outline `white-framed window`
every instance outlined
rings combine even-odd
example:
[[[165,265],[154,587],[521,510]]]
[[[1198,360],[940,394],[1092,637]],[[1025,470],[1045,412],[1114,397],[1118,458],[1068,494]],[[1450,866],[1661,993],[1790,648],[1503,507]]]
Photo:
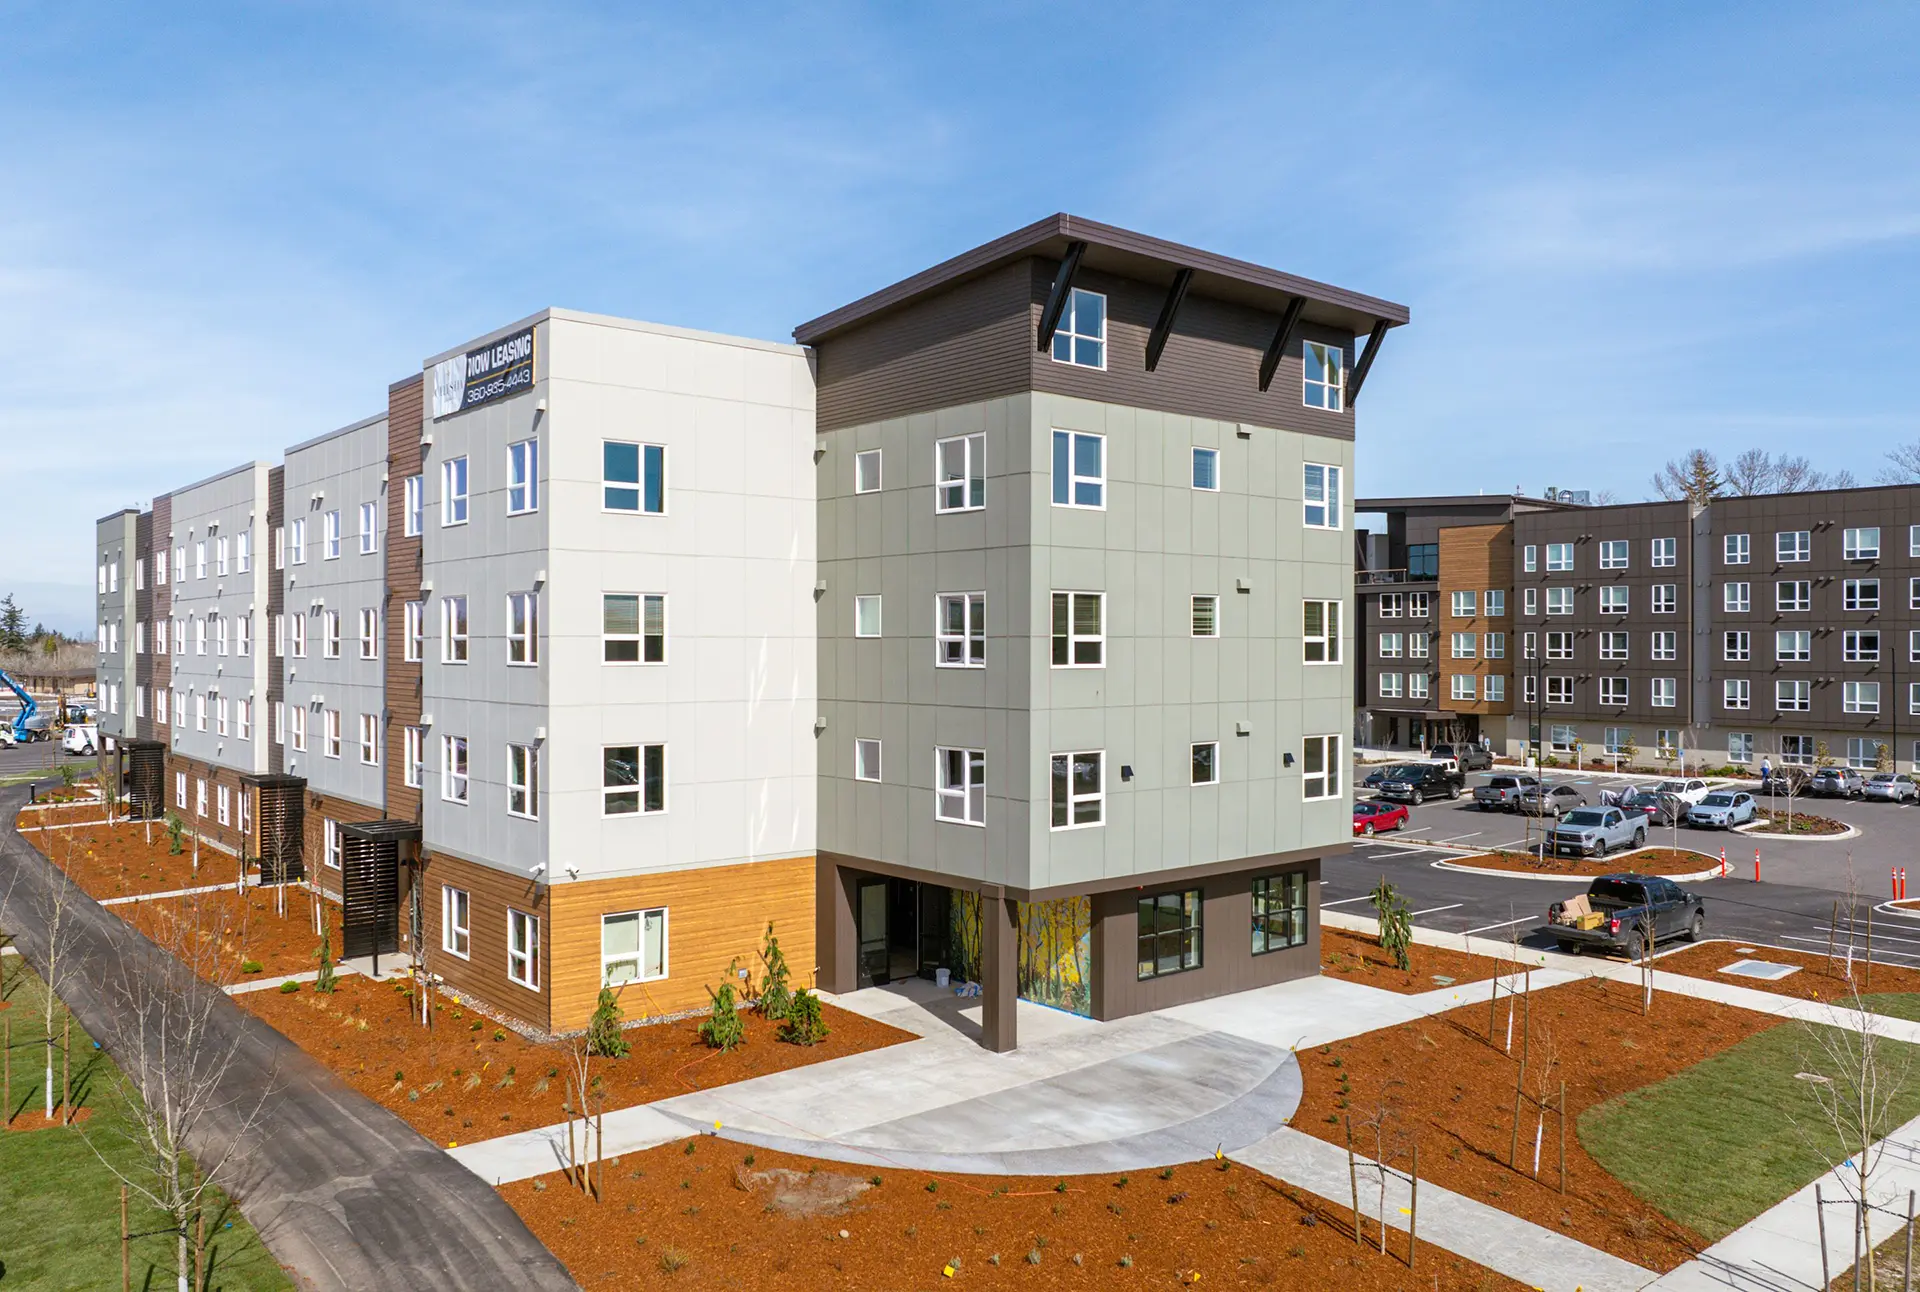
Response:
[[[251,530],[242,530],[235,537],[235,561],[237,574],[245,574],[250,572],[251,558]]]
[[[1775,658],[1777,662],[1809,662],[1811,658],[1811,630],[1786,630],[1776,631]]]
[[[286,706],[283,701],[274,703],[272,722],[272,738],[275,744],[284,746],[287,740]]]
[[[1050,755],[1051,828],[1057,830],[1102,824],[1104,814],[1104,755],[1099,750]]]
[[[1396,593],[1381,594],[1378,600],[1378,618],[1400,618],[1403,612],[1404,599],[1402,594]]]
[[[1677,538],[1672,537],[1650,539],[1650,565],[1654,568],[1665,568],[1677,566]]]
[[[342,555],[342,535],[341,512],[336,509],[323,514],[323,560],[337,560]]]
[[[944,513],[982,509],[985,504],[984,473],[984,432],[938,440],[935,447],[936,513]]]
[[[510,907],[508,911],[507,972],[510,981],[532,990],[540,990],[540,920],[536,916]]]
[[[1623,630],[1608,630],[1599,633],[1599,658],[1603,660],[1626,660],[1630,658],[1629,645],[1629,633]]]
[[[1599,703],[1604,706],[1619,707],[1628,705],[1630,692],[1629,679],[1625,677],[1610,676],[1598,679],[1598,687]]]
[[[1304,527],[1337,530],[1343,527],[1344,506],[1342,492],[1342,468],[1336,465],[1306,463],[1303,469],[1303,523]]]
[[[539,442],[536,437],[511,443],[507,446],[508,468],[507,511],[509,515],[537,512],[539,505]]]
[[[1450,678],[1451,686],[1451,699],[1455,701],[1475,701],[1477,690],[1475,676],[1470,674],[1451,674]]]
[[[1776,582],[1776,611],[1781,612],[1806,612],[1810,610],[1811,597],[1810,593],[1811,583],[1807,580],[1789,580]]]
[[[1920,630],[1909,630],[1909,662],[1920,663]]]
[[[380,630],[379,625],[379,614],[377,608],[367,607],[359,610],[359,658],[363,660],[376,660],[378,656]]]
[[[1750,763],[1754,757],[1755,739],[1753,733],[1729,732],[1728,737],[1728,762],[1741,764]],[[1783,754],[1783,762],[1793,761]]]
[[[1342,741],[1339,735],[1311,735],[1303,739],[1302,768],[1303,800],[1312,801],[1337,798],[1342,794]]]
[[[1920,577],[1909,577],[1909,609],[1920,609]],[[164,647],[161,652],[164,653]]]
[[[605,593],[603,597],[603,662],[621,664],[661,664],[666,662],[665,594]]]
[[[1523,590],[1523,615],[1532,616],[1538,614],[1538,588],[1528,587]]]
[[[229,733],[229,719],[230,707],[227,697],[214,691],[213,695],[215,718],[215,733],[224,739]],[[117,712],[117,694],[110,694],[109,705],[109,712]],[[110,684],[110,692],[117,692],[117,684]]]
[[[1677,707],[1677,678],[1652,678],[1650,682],[1650,707]]]
[[[467,663],[469,656],[469,631],[466,596],[449,596],[441,598],[442,612],[441,632],[442,638],[441,663]]]
[[[183,770],[175,773],[175,795],[176,807],[183,812],[187,807],[187,792],[188,776]]]
[[[1457,618],[1470,618],[1476,615],[1476,592],[1472,590],[1451,592],[1451,615]]]
[[[379,526],[378,521],[378,505],[373,502],[364,502],[359,505],[358,513],[359,535],[359,554],[375,554],[378,549]]]
[[[1879,527],[1859,527],[1843,529],[1843,559],[1852,560],[1874,561],[1879,559],[1881,543]]]
[[[1631,729],[1618,727],[1605,727],[1603,733],[1603,745],[1605,753],[1611,756],[1624,755],[1629,746],[1633,745],[1633,737]]]
[[[1572,754],[1579,742],[1578,727],[1570,724],[1555,724],[1550,727],[1549,736],[1551,753],[1559,754]]]
[[[1909,553],[1910,557],[1920,558],[1920,525],[1909,525]]]
[[[1530,674],[1522,675],[1521,699],[1522,703],[1531,705],[1537,702],[1537,693],[1536,678]]]
[[[1740,614],[1750,613],[1751,608],[1751,584],[1746,581],[1730,581],[1723,584],[1723,608],[1725,613]]]
[[[471,950],[471,896],[468,890],[442,885],[442,949],[458,958],[469,959]]]
[[[1451,634],[1450,647],[1450,658],[1457,660],[1476,658],[1478,638],[1476,633],[1458,632]]]
[[[1843,634],[1843,659],[1848,662],[1879,662],[1881,633],[1877,630],[1845,630]]]
[[[1534,660],[1537,656],[1538,648],[1538,634],[1532,631],[1524,633],[1522,639],[1522,658],[1526,660]]]
[[[1745,565],[1751,562],[1751,535],[1744,533],[1723,535],[1723,563],[1727,565]]]
[[[1810,542],[1810,531],[1800,530],[1776,532],[1776,555],[1778,563],[1797,563],[1811,561]]]
[[[442,737],[442,797],[445,801],[463,804],[469,802],[469,778],[468,743],[465,737],[448,735]]]
[[[1630,553],[1628,540],[1605,540],[1599,543],[1599,568],[1604,570],[1623,569],[1629,568]]]
[[[603,746],[603,816],[665,813],[667,805],[666,745],[657,743]]]
[[[322,711],[323,723],[323,755],[328,758],[340,759],[342,751],[342,724],[340,711],[336,709],[326,709]]]
[[[403,781],[408,788],[421,789],[424,783],[425,733],[423,728],[416,726],[406,726],[403,731]]]
[[[205,540],[198,540],[195,544],[195,570],[197,579],[203,579],[207,577],[208,569],[208,561],[207,544]],[[117,576],[117,564],[109,564],[109,577]]]
[[[134,708],[134,715],[138,718],[145,718],[147,714],[146,695],[147,689],[144,685],[136,684],[133,690]]]
[[[1055,429],[1052,433],[1052,501],[1055,506],[1095,509],[1105,509],[1105,436],[1097,434]]]
[[[936,666],[950,668],[981,668],[985,662],[984,592],[938,594],[936,601]]]
[[[330,818],[323,818],[323,863],[326,867],[337,870],[342,869],[344,844],[340,823]]]
[[[1604,614],[1618,614],[1623,615],[1629,613],[1629,587],[1622,585],[1610,585],[1599,588],[1599,613]]]
[[[442,464],[442,518],[441,523],[443,527],[467,523],[468,518],[469,501],[468,488],[468,459],[462,456],[445,460]]]
[[[195,692],[194,697],[194,722],[195,730],[199,732],[206,732],[208,728],[207,713],[208,708],[207,701],[208,697],[205,693]]]
[[[535,745],[510,743],[507,747],[507,811],[509,815],[531,819],[538,819],[539,789],[539,766],[538,749]]]
[[[243,698],[235,703],[236,723],[236,737],[241,740],[252,740],[252,720],[253,700]]]
[[[1384,633],[1379,634],[1378,643],[1378,657],[1385,659],[1397,659],[1403,655],[1404,635],[1398,632]]]
[[[1378,677],[1377,687],[1379,695],[1383,698],[1400,698],[1403,693],[1403,679],[1401,673],[1380,673]]]
[[[1663,759],[1672,759],[1677,757],[1679,748],[1679,729],[1663,729],[1656,729],[1656,755]]]
[[[1219,449],[1196,447],[1192,451],[1192,488],[1203,491],[1220,491],[1219,463]]]
[[[1558,676],[1548,675],[1545,680],[1546,704],[1551,705],[1572,705],[1574,698],[1574,678],[1570,676]]]
[[[1484,595],[1484,611],[1487,617],[1504,617],[1506,613],[1506,592],[1502,589],[1487,589]]]
[[[1305,406],[1337,412],[1342,410],[1344,399],[1344,348],[1337,345],[1308,341],[1303,344],[1303,402]]]
[[[876,638],[882,635],[882,596],[878,594],[857,594],[854,598],[854,634],[856,638]]]
[[[1546,547],[1546,572],[1571,572],[1574,567],[1574,543],[1548,543]]]
[[[184,582],[187,576],[187,547],[183,544],[175,547],[173,567],[174,571],[174,578],[176,583]]]
[[[226,657],[229,652],[228,624],[225,616],[210,616],[214,625],[215,651],[217,656]],[[118,649],[117,634],[118,624],[116,620],[112,637],[113,649]]]
[[[1192,743],[1190,754],[1190,784],[1197,786],[1218,784],[1221,778],[1220,746],[1218,741]]]
[[[422,662],[424,653],[424,601],[415,600],[406,602],[404,606],[404,657],[407,662]]]
[[[539,637],[540,631],[538,594],[531,591],[506,594],[507,640],[507,664],[512,665],[533,666],[539,663]]]
[[[1104,594],[1096,592],[1055,592],[1051,596],[1051,666],[1058,668],[1104,667]]]
[[[602,916],[602,984],[614,988],[629,982],[654,981],[668,977],[668,910],[660,908],[611,914]]]
[[[1849,737],[1847,745],[1847,764],[1851,769],[1872,770],[1877,766],[1879,752],[1883,745],[1872,737]]]
[[[1407,655],[1409,659],[1425,659],[1429,657],[1430,634],[1425,631],[1407,633]]]
[[[1816,756],[1816,739],[1809,735],[1789,735],[1781,737],[1781,759],[1784,764],[1812,766]]]
[[[1849,714],[1877,714],[1880,710],[1880,683],[1876,681],[1848,681],[1842,683],[1843,712]]]
[[[228,538],[223,535],[216,539],[215,549],[216,553],[215,560],[216,576],[223,578],[228,576],[230,564],[230,546]],[[117,573],[118,564],[116,560],[113,570]],[[117,588],[110,588],[110,591],[117,591]],[[117,578],[112,581],[117,584]]]
[[[1219,609],[1219,596],[1211,594],[1198,594],[1191,597],[1190,612],[1191,636],[1198,638],[1217,638],[1220,634]]]
[[[854,776],[856,780],[878,782],[882,780],[882,741],[870,738],[856,738],[854,745]]]
[[[1920,715],[1920,682],[1912,682],[1908,683],[1909,691],[1909,715]],[[1920,746],[1920,742],[1916,742],[1916,746]]]
[[[1843,609],[1849,611],[1876,611],[1880,609],[1880,580],[1876,578],[1863,579],[1848,579],[1843,581]]]
[[[306,526],[304,518],[295,518],[286,525],[287,541],[287,563],[297,566],[306,563],[306,547],[304,539]]]
[[[323,657],[330,659],[338,659],[341,653],[341,619],[338,611],[326,610],[322,612],[323,643]]]
[[[1338,664],[1341,660],[1341,603],[1337,601],[1307,600],[1303,602],[1303,662],[1310,664]]]
[[[1425,699],[1429,697],[1429,678],[1427,674],[1421,673],[1408,673],[1407,678],[1407,699]]]
[[[1744,630],[1731,630],[1723,632],[1723,661],[1744,662],[1751,660],[1751,632]]]
[[[1673,630],[1658,630],[1650,633],[1650,658],[1655,661],[1670,661],[1677,660],[1677,632]]]
[[[882,486],[882,449],[858,451],[855,455],[854,493],[861,494],[881,491]]]
[[[935,750],[936,819],[972,825],[984,825],[984,751],[959,748],[941,747]]]
[[[403,534],[408,537],[421,536],[423,529],[424,505],[424,477],[420,475],[411,475],[404,480],[403,523]]]
[[[251,647],[253,614],[250,612],[242,615],[234,621],[236,655],[240,657],[250,657]]]
[[[1751,708],[1751,684],[1749,679],[1723,679],[1723,708],[1730,710],[1746,710]]]
[[[206,618],[193,619],[194,633],[195,654],[201,656],[207,654],[208,622]]]
[[[1490,703],[1497,703],[1504,702],[1506,698],[1507,680],[1506,675],[1492,674],[1484,677],[1484,699]]]
[[[1430,595],[1427,591],[1406,593],[1408,618],[1423,619],[1429,618]]]
[[[379,764],[379,715],[361,712],[358,716],[358,736],[359,758],[362,765],[375,766]],[[337,712],[334,719],[337,725],[338,719]]]
[[[1054,361],[1098,369],[1105,369],[1107,297],[1103,294],[1072,287],[1069,292],[1051,342],[1051,356]]]
[[[1570,587],[1546,587],[1546,615],[1551,616],[1569,616],[1573,614],[1574,606],[1574,589]]]

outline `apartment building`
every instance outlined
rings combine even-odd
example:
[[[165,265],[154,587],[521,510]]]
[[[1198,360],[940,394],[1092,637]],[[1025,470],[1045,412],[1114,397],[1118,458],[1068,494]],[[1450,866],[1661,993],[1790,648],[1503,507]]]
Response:
[[[801,326],[787,345],[550,309],[436,355],[388,389],[386,411],[157,502],[147,521],[172,567],[168,777],[217,796],[223,770],[248,772],[254,800],[231,846],[259,856],[272,836],[300,840],[291,863],[346,903],[349,952],[412,950],[456,989],[543,1030],[581,1027],[605,984],[635,1017],[704,1007],[707,989],[752,963],[770,924],[802,979],[834,992],[939,970],[982,984],[984,1043],[1010,1049],[1018,997],[1105,1018],[1317,972],[1319,861],[1347,847],[1353,405],[1399,305],[1110,227],[1056,215]],[[237,655],[197,654],[199,625],[241,615],[241,574],[254,626],[248,736],[199,730],[201,700],[240,699]],[[242,505],[257,524],[249,566],[202,585],[196,545],[238,532]]]
[[[138,606],[142,568],[139,540],[142,512],[126,508],[96,521],[96,643],[99,662],[96,672],[98,728],[103,738],[122,738],[132,735],[139,701],[137,666],[145,633]]]

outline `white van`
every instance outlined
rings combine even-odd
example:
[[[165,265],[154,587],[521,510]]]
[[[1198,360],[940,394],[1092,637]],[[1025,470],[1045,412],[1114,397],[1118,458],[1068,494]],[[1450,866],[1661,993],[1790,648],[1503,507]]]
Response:
[[[64,729],[63,748],[67,753],[92,755],[98,751],[98,730],[96,725],[88,724],[73,724]]]

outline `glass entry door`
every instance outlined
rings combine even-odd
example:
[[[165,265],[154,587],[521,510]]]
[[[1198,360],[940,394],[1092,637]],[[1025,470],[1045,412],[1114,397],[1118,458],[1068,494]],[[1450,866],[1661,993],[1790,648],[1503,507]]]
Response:
[[[858,959],[858,987],[885,985],[891,981],[888,918],[888,883],[883,879],[864,879],[858,882],[856,908]]]

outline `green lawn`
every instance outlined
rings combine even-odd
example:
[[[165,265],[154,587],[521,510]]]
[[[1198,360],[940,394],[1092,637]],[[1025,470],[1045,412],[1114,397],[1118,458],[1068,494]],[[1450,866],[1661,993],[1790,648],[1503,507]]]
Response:
[[[1872,1013],[1912,1021],[1920,1021],[1920,993],[1887,993],[1866,995],[1861,998],[1867,1009]]]
[[[1580,1142],[1603,1167],[1672,1219],[1716,1241],[1815,1179],[1843,1156],[1814,1099],[1811,1085],[1793,1074],[1822,1069],[1813,1039],[1800,1024],[1781,1024],[1658,1083],[1588,1109],[1577,1119]],[[1880,1040],[1887,1070],[1906,1074],[1905,1086],[1892,1101],[1885,1130],[1891,1130],[1920,1114],[1920,1047]]]
[[[74,1107],[91,1111],[81,1127],[0,1133],[0,1287],[119,1288],[119,1181],[95,1152],[127,1171],[137,1170],[125,1080],[75,1024],[73,1032]],[[12,1113],[44,1106],[44,986],[18,957],[6,957],[6,1016],[12,1031]],[[205,1288],[236,1292],[289,1289],[293,1286],[237,1210],[223,1199],[206,1213],[211,1257]],[[146,1234],[132,1244],[132,1285],[142,1290],[174,1287],[174,1240],[171,1232]],[[162,1230],[169,1224],[162,1213],[148,1211],[135,1203],[129,1209],[133,1232]],[[60,1080],[56,1055],[55,1084]]]

